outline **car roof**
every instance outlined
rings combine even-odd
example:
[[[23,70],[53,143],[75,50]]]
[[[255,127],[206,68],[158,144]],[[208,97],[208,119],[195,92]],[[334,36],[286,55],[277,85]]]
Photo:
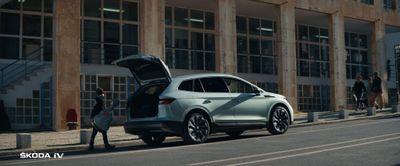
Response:
[[[208,77],[230,77],[239,78],[237,77],[229,74],[215,73],[199,73],[197,74],[193,74],[183,75],[177,76],[172,78],[173,81],[181,81],[191,79],[201,78]]]

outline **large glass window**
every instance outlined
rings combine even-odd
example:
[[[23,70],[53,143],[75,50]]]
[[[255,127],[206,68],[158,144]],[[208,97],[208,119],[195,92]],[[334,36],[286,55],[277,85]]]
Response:
[[[101,13],[101,1],[99,0],[82,0],[85,2],[83,3],[84,9],[84,16],[95,17],[100,17]]]
[[[237,33],[246,34],[247,34],[247,18],[243,17],[241,17],[237,16],[236,19],[236,25]]]
[[[109,64],[113,61],[122,57],[137,54],[139,50],[139,46],[138,3],[132,0],[82,0],[82,50],[81,61],[82,63]]]
[[[83,37],[84,41],[91,42],[100,42],[101,35],[100,34],[101,30],[101,26],[100,21],[85,20],[84,23],[83,27],[84,27],[83,31],[85,32]]]
[[[400,0],[397,0],[396,5],[397,3],[397,12],[399,12],[400,14]]]
[[[361,0],[361,4],[362,3],[370,5],[373,5],[374,4],[374,0]]]
[[[276,58],[274,46],[275,39],[274,32],[274,23],[273,21],[256,18],[250,18],[238,16],[236,17],[237,41],[237,69],[239,73],[255,73],[272,74],[276,74]]]
[[[138,10],[133,10],[131,9],[136,9],[138,8],[137,3],[133,2],[125,1],[123,1],[123,20],[132,21],[138,21]]]
[[[310,77],[325,78],[329,77],[329,57],[328,30],[325,28],[321,28],[312,26],[302,25],[297,25],[298,34],[297,39],[297,75],[304,77]]]
[[[345,41],[349,41],[346,45],[346,77],[349,79],[355,79],[357,75],[361,75],[364,79],[368,78],[368,74],[370,71],[369,63],[368,44],[368,39],[367,35],[357,33],[349,32],[345,32]]]
[[[179,8],[174,8],[174,20],[175,24],[173,25],[177,26],[181,26],[185,27],[188,26],[188,11],[187,9]]]
[[[19,55],[19,38],[9,37],[4,37],[0,36],[0,58],[5,59],[14,59],[16,58],[15,55]]]
[[[52,39],[53,31],[52,33],[53,21],[53,0],[11,0],[0,6],[0,43],[2,43],[0,47],[0,58],[13,59],[19,59],[24,57],[31,52],[43,47],[43,49],[39,52],[42,60],[49,61],[52,59]]]
[[[20,23],[20,18],[19,14],[15,13],[8,13],[2,12],[4,13],[0,13],[0,34],[18,35],[19,35]]]
[[[383,0],[383,3],[384,9],[388,10],[392,10],[395,9],[393,5],[394,1],[393,3],[393,0]]]
[[[325,85],[308,85],[300,84],[297,89],[298,109],[304,112],[315,111],[325,111],[329,110],[330,101],[329,98],[330,94],[330,90],[329,86]]]
[[[196,70],[215,70],[215,52],[214,21],[214,17],[213,13],[199,10],[191,10],[182,8],[166,7],[165,10],[165,36],[166,58],[167,63],[170,68]]]

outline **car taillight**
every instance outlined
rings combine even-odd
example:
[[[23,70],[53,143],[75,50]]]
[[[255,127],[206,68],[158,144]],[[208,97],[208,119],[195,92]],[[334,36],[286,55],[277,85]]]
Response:
[[[170,104],[174,101],[176,100],[173,98],[167,98],[165,99],[160,99],[159,104],[166,105]]]

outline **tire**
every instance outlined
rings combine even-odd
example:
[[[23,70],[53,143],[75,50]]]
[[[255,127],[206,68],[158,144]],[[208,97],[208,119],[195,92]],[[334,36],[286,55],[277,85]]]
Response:
[[[239,138],[240,136],[244,131],[228,131],[224,133],[226,133],[226,134],[233,138]]]
[[[142,135],[138,137],[141,139],[142,139],[142,141],[148,145],[153,146],[161,145],[164,140],[165,140],[166,136],[156,136],[146,135]]]
[[[277,106],[272,109],[269,120],[267,126],[268,131],[272,134],[275,135],[279,134],[283,134],[287,131],[289,127],[290,119],[289,113],[286,108],[285,108],[281,106]]]
[[[191,114],[186,117],[184,122],[182,134],[182,137],[185,142],[189,144],[197,144],[202,143],[206,141],[210,133],[210,122],[203,114],[199,113],[196,112]]]

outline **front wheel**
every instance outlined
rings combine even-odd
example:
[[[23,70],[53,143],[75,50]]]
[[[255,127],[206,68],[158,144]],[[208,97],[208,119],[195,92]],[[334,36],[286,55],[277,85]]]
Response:
[[[195,113],[191,114],[185,119],[183,127],[182,137],[185,142],[190,144],[201,143],[205,142],[207,139],[209,135],[210,131],[210,123],[209,121],[203,114],[199,113]]]
[[[165,140],[166,136],[154,136],[146,135],[142,135],[138,137],[141,139],[142,139],[142,141],[149,145],[154,146],[161,145],[164,140]]]
[[[267,126],[268,131],[272,134],[274,135],[278,134],[282,134],[286,132],[288,130],[289,126],[290,117],[288,112],[287,109],[281,106],[278,106],[274,107],[271,113]]]

